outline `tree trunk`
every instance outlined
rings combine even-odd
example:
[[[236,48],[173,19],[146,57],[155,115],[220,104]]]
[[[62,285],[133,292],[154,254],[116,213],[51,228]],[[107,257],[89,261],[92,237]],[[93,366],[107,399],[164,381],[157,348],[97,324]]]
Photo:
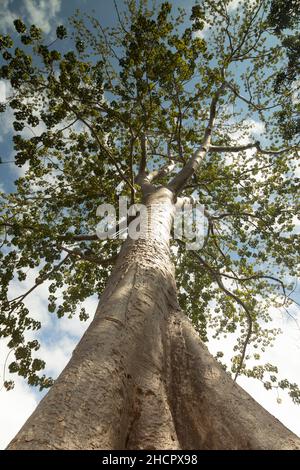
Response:
[[[118,260],[108,284],[102,296],[93,321],[76,348],[69,363],[23,427],[9,445],[8,449],[208,449],[300,449],[300,440],[258,404],[230,378],[210,354],[178,306],[173,266],[170,259],[168,239],[174,210],[171,193],[165,188],[148,197],[147,203],[157,224],[161,229],[159,234],[150,231],[148,239],[135,240],[127,239],[122,247]]]

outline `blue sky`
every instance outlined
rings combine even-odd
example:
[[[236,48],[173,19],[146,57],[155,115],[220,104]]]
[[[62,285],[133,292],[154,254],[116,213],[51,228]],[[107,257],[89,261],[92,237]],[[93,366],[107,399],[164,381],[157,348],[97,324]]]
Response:
[[[0,33],[12,33],[12,20],[20,16],[29,23],[34,23],[39,26],[51,37],[57,25],[62,24],[67,24],[67,19],[78,8],[82,11],[93,14],[106,25],[112,24],[116,18],[116,14],[112,0],[1,0],[0,21]],[[43,326],[41,355],[47,361],[47,372],[56,377],[67,362],[75,345],[87,326],[76,319],[69,320],[65,318],[57,320],[48,313],[46,301],[47,295],[47,283],[37,290],[34,297],[28,300],[28,306],[31,312],[42,321]],[[30,388],[21,380],[17,379],[15,388],[12,392],[0,391],[0,448],[7,444],[34,409],[41,396],[37,390]],[[279,365],[285,372],[285,376],[291,380],[300,383],[299,358],[299,332],[292,322],[288,322],[279,312],[274,311],[275,322],[284,330],[285,335],[280,338],[273,349],[266,354],[264,362],[273,362]],[[281,405],[277,404],[274,394],[263,389],[261,385],[252,380],[240,378],[239,383],[266,408],[291,429],[300,435],[300,411],[286,397]],[[10,114],[0,115],[0,156],[3,161],[11,161],[14,157],[11,144],[12,128],[12,118]],[[0,165],[0,190],[9,192],[13,190],[13,181],[25,171],[11,163]],[[0,371],[1,377],[7,352],[4,341],[0,341]],[[213,353],[223,348],[225,352],[231,348],[225,341],[222,345],[211,342],[210,348]],[[192,0],[172,0],[173,5],[188,8],[194,4]],[[88,299],[87,306],[92,315],[96,307],[96,299]],[[261,134],[263,130],[259,122],[254,121],[253,125],[256,133]],[[31,277],[25,282],[24,289],[31,287],[34,277],[34,272]],[[12,288],[19,294],[19,286],[16,282]],[[117,0],[118,7],[122,8],[123,0]],[[233,0],[232,8],[237,2]]]

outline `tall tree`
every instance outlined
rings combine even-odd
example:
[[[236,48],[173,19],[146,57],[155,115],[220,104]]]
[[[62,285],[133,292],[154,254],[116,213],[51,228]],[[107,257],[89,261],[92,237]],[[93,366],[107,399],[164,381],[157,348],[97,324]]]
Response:
[[[57,40],[47,46],[37,26],[27,27],[20,19],[15,21],[20,43],[14,50],[11,36],[0,37],[3,60],[1,78],[10,82],[13,92],[6,105],[14,114],[16,164],[29,166],[24,176],[17,180],[15,193],[2,194],[3,253],[1,259],[1,333],[15,356],[8,369],[28,379],[29,384],[52,388],[8,447],[12,449],[133,449],[140,448],[181,449],[300,449],[300,441],[234,382],[241,373],[261,380],[266,388],[285,388],[295,403],[300,401],[299,387],[280,376],[275,366],[261,362],[259,350],[268,346],[279,332],[271,324],[270,305],[283,303],[287,309],[293,301],[288,280],[298,275],[299,239],[293,232],[293,218],[299,212],[298,181],[293,177],[298,150],[292,138],[283,148],[274,110],[285,104],[280,94],[274,102],[272,79],[281,66],[281,48],[271,42],[265,18],[271,2],[260,0],[245,2],[233,11],[227,1],[200,1],[187,16],[183,10],[172,16],[169,2],[152,9],[146,1],[127,0],[121,12],[116,5],[117,25],[108,31],[96,18],[73,17],[69,31],[62,26],[57,27]],[[40,343],[31,334],[41,326],[30,314],[24,302],[45,280],[49,282],[49,311],[61,315],[75,316],[81,303],[95,292],[101,298],[93,320],[74,352],[70,361],[55,383],[40,373],[45,363],[35,355]],[[147,237],[124,240],[100,240],[95,233],[97,207],[104,203],[117,204],[119,194],[129,197],[132,203],[144,202],[150,222]],[[205,206],[207,229],[202,249],[186,250],[186,240],[169,240],[175,211],[193,198]],[[211,356],[203,342],[233,332],[231,371]],[[12,300],[8,292],[13,279],[25,280],[29,268],[39,271],[32,289]],[[255,121],[264,131],[261,143],[251,133]],[[86,320],[88,313],[81,308],[79,317]],[[70,51],[67,34],[76,46]]]

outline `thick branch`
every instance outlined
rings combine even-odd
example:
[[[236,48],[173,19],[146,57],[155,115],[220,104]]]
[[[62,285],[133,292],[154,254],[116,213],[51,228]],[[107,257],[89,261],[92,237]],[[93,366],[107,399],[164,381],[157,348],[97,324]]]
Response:
[[[174,191],[175,193],[179,193],[189,179],[195,172],[206,155],[209,150],[211,139],[212,132],[216,116],[216,109],[219,98],[224,89],[225,85],[224,83],[215,94],[211,102],[209,115],[209,119],[208,124],[205,131],[203,141],[201,145],[194,153],[182,169],[171,181],[168,186],[170,190]]]
[[[156,170],[153,171],[146,176],[146,180],[149,182],[153,182],[158,179],[165,176],[170,175],[173,170],[174,169],[176,164],[172,161],[171,163],[168,163],[164,165],[160,168]]]
[[[95,241],[100,239],[97,236],[97,234],[87,234],[75,235],[71,233],[69,234],[68,234],[61,236],[58,237],[58,240],[65,241],[77,242],[84,241]]]

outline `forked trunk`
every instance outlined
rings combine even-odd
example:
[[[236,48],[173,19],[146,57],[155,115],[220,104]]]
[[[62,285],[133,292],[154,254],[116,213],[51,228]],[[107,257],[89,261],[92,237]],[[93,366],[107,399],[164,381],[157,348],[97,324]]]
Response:
[[[113,273],[101,299],[93,321],[76,348],[69,363],[23,427],[10,444],[8,449],[300,449],[300,440],[258,404],[226,374],[199,339],[188,320],[180,310],[177,300],[174,271],[170,258],[168,241],[174,207],[171,193],[166,190],[161,190],[147,199],[157,226],[161,227],[160,233],[150,233],[147,239],[127,240],[123,246]]]

